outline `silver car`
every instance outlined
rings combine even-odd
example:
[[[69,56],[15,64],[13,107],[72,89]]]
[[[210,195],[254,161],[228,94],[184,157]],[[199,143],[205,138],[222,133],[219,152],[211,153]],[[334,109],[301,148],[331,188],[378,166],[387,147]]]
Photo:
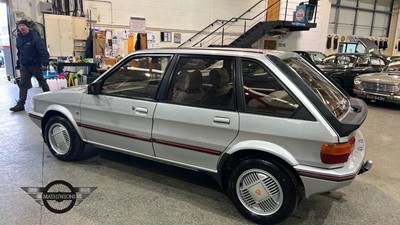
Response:
[[[382,72],[378,73],[372,73],[360,75],[354,78],[354,87],[353,92],[359,97],[367,101],[375,100],[380,101],[390,102],[400,104],[400,60],[395,60],[390,62],[386,68]]]
[[[359,129],[366,117],[368,109],[362,100],[347,97],[312,66],[295,53],[246,49],[154,49],[136,52],[127,56],[89,85],[75,87],[34,96],[32,100],[33,111],[28,114],[42,131],[44,140],[52,154],[60,160],[74,160],[78,158],[88,143],[104,148],[208,173],[214,177],[243,216],[257,223],[272,224],[283,221],[291,215],[302,198],[340,188],[350,184],[357,175],[366,171],[372,166],[372,161],[365,161],[366,149],[365,141]]]

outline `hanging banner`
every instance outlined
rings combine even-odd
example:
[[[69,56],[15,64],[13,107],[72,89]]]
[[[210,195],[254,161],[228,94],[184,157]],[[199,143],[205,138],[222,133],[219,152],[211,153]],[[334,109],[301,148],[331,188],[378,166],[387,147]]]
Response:
[[[130,17],[129,25],[130,27],[130,31],[137,32],[145,32],[146,28],[145,23],[145,18],[134,17]]]

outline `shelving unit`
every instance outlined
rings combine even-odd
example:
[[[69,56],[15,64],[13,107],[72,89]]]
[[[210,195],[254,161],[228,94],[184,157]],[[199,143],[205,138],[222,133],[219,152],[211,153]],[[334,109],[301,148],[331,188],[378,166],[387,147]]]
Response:
[[[74,40],[74,56],[82,56],[83,59],[85,57],[86,47],[86,40]]]
[[[86,40],[88,35],[86,18],[60,15],[46,14],[44,16],[44,21],[46,32],[46,40],[49,51],[51,57],[70,56],[77,56],[84,55],[84,49],[82,49],[86,47]]]

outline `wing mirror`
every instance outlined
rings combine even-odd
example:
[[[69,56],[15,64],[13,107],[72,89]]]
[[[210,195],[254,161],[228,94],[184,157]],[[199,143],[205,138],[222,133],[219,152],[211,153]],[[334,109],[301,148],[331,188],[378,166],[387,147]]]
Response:
[[[94,83],[90,83],[87,87],[87,93],[90,94],[96,95],[101,94],[101,84],[97,82],[92,82]]]

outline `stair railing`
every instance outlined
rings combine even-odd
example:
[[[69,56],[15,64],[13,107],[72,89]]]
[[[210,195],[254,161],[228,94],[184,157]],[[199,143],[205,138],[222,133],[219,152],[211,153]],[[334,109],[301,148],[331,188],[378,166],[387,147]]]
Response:
[[[231,27],[240,27],[239,22],[228,24],[227,22],[220,32],[215,33],[214,37],[209,38],[209,39],[204,41],[201,45],[206,46],[221,46],[230,44],[243,34],[246,33],[248,27],[251,29],[253,27],[261,21],[263,22],[267,20],[262,21],[263,18],[259,19],[256,19],[257,17],[265,12],[265,18],[267,18],[269,11],[273,10],[273,8],[277,2],[275,2],[269,6],[264,10],[252,18],[242,18],[238,20],[244,20],[243,27],[243,32],[238,32],[238,29],[231,31],[228,29]],[[284,2],[280,1],[278,20],[283,22],[284,25],[292,25],[294,20],[293,15],[294,17],[296,11],[296,7],[300,4],[306,4],[314,6],[313,15],[313,21],[312,23],[316,24],[316,18],[318,7],[318,2],[317,0],[313,3],[312,1],[307,1],[303,2],[296,0],[287,0]],[[248,20],[253,22],[249,27],[248,25]],[[289,14],[288,12],[293,12]]]
[[[211,45],[223,45],[229,44],[233,41],[238,37],[243,34],[257,24],[262,21],[266,21],[268,10],[275,6],[279,2],[281,5],[279,11],[281,12],[284,8],[284,13],[279,13],[279,17],[278,20],[283,20],[285,24],[288,18],[291,24],[293,20],[293,14],[288,16],[288,12],[296,12],[296,6],[302,2],[300,2],[295,0],[293,1],[286,0],[285,2],[277,1],[265,8],[260,12],[251,18],[246,18],[243,16],[247,15],[262,2],[266,2],[266,0],[260,0],[255,4],[243,13],[238,17],[234,17],[228,20],[216,20],[184,42],[178,47],[181,47],[188,43],[191,43],[196,37],[199,38],[200,34],[204,36],[198,41],[190,47],[205,47]],[[220,22],[222,24],[216,28],[205,36],[206,30],[212,27]],[[318,4],[318,0],[316,3],[314,11],[315,15],[313,19],[314,24],[316,21],[317,10]],[[286,6],[282,7],[283,3]],[[309,3],[308,1],[302,3]],[[235,29],[234,32],[230,30]],[[240,29],[243,32],[239,32]],[[251,23],[249,26],[249,22]]]
[[[201,43],[202,41],[210,36],[215,33],[223,27],[228,23],[236,22],[239,20],[240,20],[246,15],[251,12],[251,10],[258,6],[261,2],[265,2],[267,0],[261,0],[248,9],[238,17],[234,17],[228,20],[216,20],[194,35],[186,41],[182,43],[182,44],[178,46],[181,47],[188,43],[192,42],[195,38],[201,35],[208,29],[214,26],[215,24],[222,23],[222,25],[221,25],[212,31],[210,34],[206,35],[206,37],[202,38],[201,41],[195,42],[197,43],[191,46],[193,47]]]
[[[251,26],[247,26],[247,21],[252,21],[254,20],[261,15],[265,15],[265,17],[260,17],[265,21],[266,21],[268,10],[275,6],[277,4],[281,1],[277,1],[272,4],[262,10],[262,11],[252,18],[243,18],[244,14],[245,14],[251,11],[248,10],[240,16],[236,18],[235,17],[225,22],[223,22],[223,24],[194,44],[192,47],[200,47],[212,45],[216,46],[217,42],[221,43],[220,45],[228,44],[244,33],[246,32],[247,27],[252,27],[258,23],[261,22],[261,18],[252,23]],[[243,28],[243,33],[241,31],[240,33],[234,32],[230,33],[231,40],[230,41],[224,40],[227,35],[226,36],[227,30],[227,28],[231,27],[233,24],[238,22],[239,21],[244,21]],[[264,0],[256,3],[252,8],[254,8],[259,4],[264,1]],[[214,37],[209,38],[212,34]],[[208,41],[203,41],[207,39],[209,37]],[[288,1],[289,0],[286,0],[286,6]],[[237,35],[233,35],[231,34],[236,34]],[[224,27],[229,26],[226,28]],[[242,25],[237,25],[240,26]],[[236,37],[231,37],[234,36]]]
[[[239,21],[246,21],[251,21],[260,16],[261,14],[266,16],[265,11],[267,13],[268,9],[272,7],[276,4],[278,3],[278,1],[274,3],[266,8],[265,8],[255,16],[252,18],[242,18],[247,14],[254,8],[258,6],[261,2],[265,2],[265,0],[263,0],[258,2],[249,9],[247,10],[238,17],[234,17],[229,20],[228,20],[218,27],[213,31],[194,44],[192,47],[196,47],[198,44],[201,48],[204,43],[207,47],[207,45],[211,40],[215,39],[215,37],[209,38],[211,39],[203,43],[202,42],[206,39],[215,34],[217,38],[221,35],[221,45],[225,44],[224,43],[223,37],[225,36],[226,30],[225,26],[231,27],[233,23],[237,23]],[[247,29],[245,27],[246,26],[247,28],[247,22],[246,23],[246,25],[243,25],[243,29],[243,30]],[[254,23],[253,22],[252,26],[256,24],[260,21],[258,21]],[[241,34],[241,33],[237,35],[238,36],[242,35]],[[265,20],[266,17],[264,17],[264,22]],[[214,44],[215,42],[211,43]]]
[[[239,18],[236,20],[230,21],[226,21],[223,28],[222,26],[222,32],[215,32],[215,35],[204,42],[201,44],[207,46],[211,45],[215,45],[217,43],[221,43],[221,45],[228,43],[228,44],[239,36],[244,33],[250,28],[250,29],[255,25],[262,21],[265,21],[267,8],[266,8],[260,12],[253,17],[251,18]],[[229,36],[233,40],[229,41]],[[202,38],[206,40],[207,37]],[[240,22],[244,22],[241,25]],[[194,46],[199,43],[199,42],[194,45]],[[225,35],[228,34],[229,32],[229,35]],[[248,22],[251,21],[251,23]],[[212,35],[211,33],[210,36]]]
[[[186,44],[192,42],[193,39],[200,35],[208,29],[212,27],[214,27],[215,24],[222,23],[226,22],[228,20],[215,20],[215,21],[211,23],[207,26],[188,39],[188,40],[179,45],[178,47],[182,47]]]

